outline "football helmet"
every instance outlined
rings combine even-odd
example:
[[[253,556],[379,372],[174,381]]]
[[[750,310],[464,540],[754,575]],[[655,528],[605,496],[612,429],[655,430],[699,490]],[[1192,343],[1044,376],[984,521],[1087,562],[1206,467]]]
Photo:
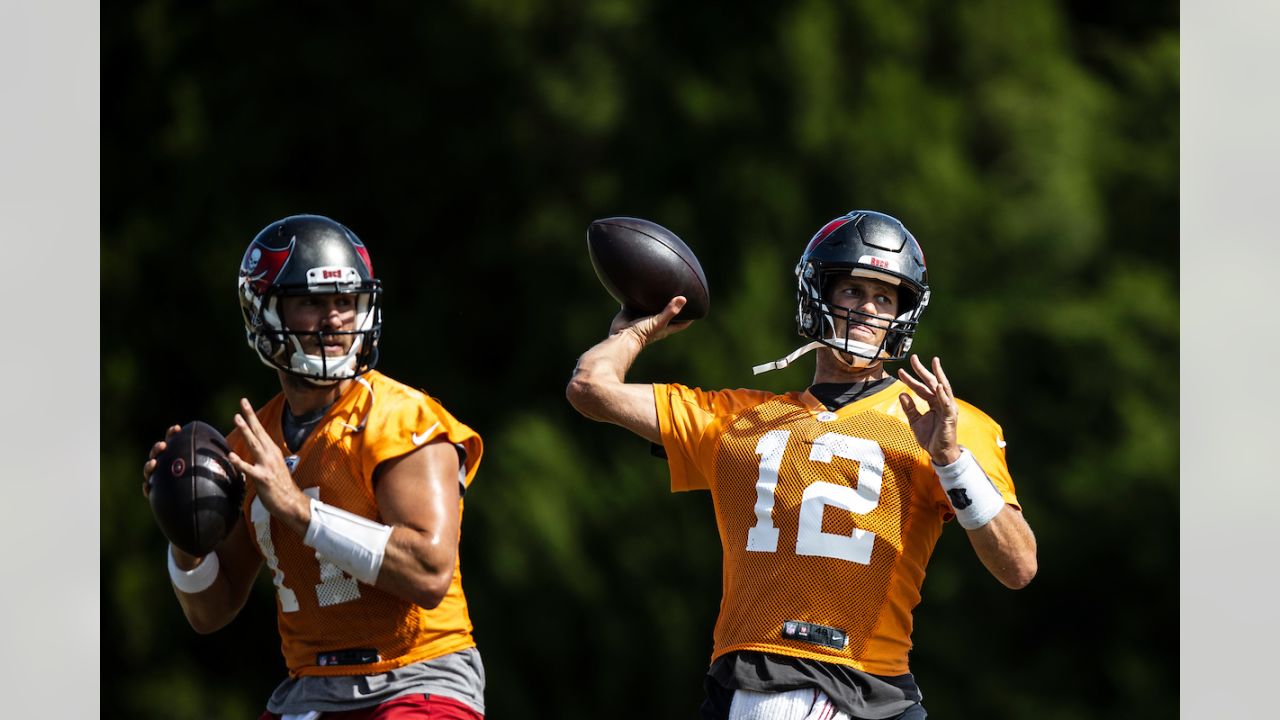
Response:
[[[924,253],[918,242],[899,220],[879,212],[856,210],[828,222],[810,239],[795,269],[797,280],[797,331],[812,342],[780,360],[755,367],[756,374],[783,367],[804,353],[821,346],[831,347],[839,359],[852,367],[864,367],[879,362],[900,360],[907,356],[920,318],[930,298]],[[837,276],[866,276],[898,288],[898,315],[890,321],[855,309],[848,309],[831,304],[829,295],[832,282]],[[850,339],[849,330],[858,323],[886,330],[878,347]],[[844,332],[838,336],[836,319],[843,320]]]
[[[364,374],[376,366],[381,328],[381,282],[374,278],[370,257],[363,243],[349,228],[329,218],[317,215],[294,215],[271,223],[258,233],[244,253],[239,270],[239,296],[248,345],[255,350],[264,364],[323,385]],[[354,329],[335,332],[300,332],[283,326],[279,299],[291,296],[337,293],[356,295]],[[310,335],[319,340],[336,336],[353,335],[349,351],[341,356],[312,355],[305,352],[300,338]]]

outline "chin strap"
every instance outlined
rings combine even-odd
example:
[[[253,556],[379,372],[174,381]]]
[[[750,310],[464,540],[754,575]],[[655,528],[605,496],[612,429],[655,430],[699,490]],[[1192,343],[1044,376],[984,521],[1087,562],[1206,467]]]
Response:
[[[886,353],[882,350],[873,346],[850,340],[843,341],[845,350],[831,346],[831,351],[841,363],[849,367],[862,368],[884,359]],[[757,375],[777,369],[783,369],[800,357],[813,350],[829,344],[815,340],[795,350],[779,360],[754,366],[753,374]],[[847,361],[841,356],[842,352],[854,357],[852,363]],[[875,359],[870,358],[860,353],[876,354],[883,357]]]
[[[777,369],[783,369],[800,357],[817,348],[821,347],[824,344],[816,340],[795,350],[781,359],[775,361],[753,366],[753,374],[757,375]]]
[[[357,335],[354,339],[351,347],[345,355],[332,358],[324,355],[310,355],[305,353],[300,342],[295,335],[290,333],[289,337],[296,351],[289,357],[290,367],[318,385],[332,385],[342,380],[355,377],[356,358],[362,345],[363,336]]]

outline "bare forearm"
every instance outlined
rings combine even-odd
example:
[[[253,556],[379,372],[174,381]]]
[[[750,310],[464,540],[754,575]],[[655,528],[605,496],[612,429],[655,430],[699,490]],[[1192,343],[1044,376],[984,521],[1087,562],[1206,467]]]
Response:
[[[967,531],[970,542],[984,565],[1001,583],[1012,589],[1020,589],[1030,583],[1038,570],[1036,541],[1032,531],[1020,512],[1016,508],[1006,505],[991,521],[979,528]]]
[[[643,345],[643,341],[628,329],[610,336],[583,355],[566,390],[566,396],[575,409],[590,419],[616,424],[654,443],[661,443],[661,437],[652,384],[625,383],[625,376]]]
[[[197,592],[188,592],[178,588],[176,582],[173,588],[180,605],[192,628],[203,634],[214,632],[230,623],[242,608],[247,600],[258,566],[248,567],[238,567],[244,561],[237,558],[237,552],[224,543],[221,548],[223,553],[215,563],[213,555],[199,558],[187,554],[176,548],[172,549],[174,564],[180,571],[193,571],[205,564],[216,563],[217,575],[208,587]]]
[[[188,594],[174,588],[175,594],[189,623],[196,632],[203,634],[211,633],[226,626],[237,614],[243,603],[237,603],[229,583],[226,579],[220,577],[205,591],[195,594]]]
[[[626,375],[635,361],[643,347],[643,341],[634,333],[628,329],[612,334],[588,350],[580,357],[574,369],[566,394],[569,401],[580,413],[594,420],[608,420],[608,391],[613,386],[624,384]]]

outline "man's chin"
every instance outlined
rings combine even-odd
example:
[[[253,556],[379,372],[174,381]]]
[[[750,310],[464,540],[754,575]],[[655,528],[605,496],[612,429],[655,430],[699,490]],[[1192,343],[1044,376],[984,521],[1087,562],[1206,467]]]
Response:
[[[861,374],[869,368],[873,369],[881,365],[885,359],[883,351],[878,344],[867,343],[856,337],[848,337],[849,343],[862,345],[857,353],[834,346],[830,347],[833,355],[840,361],[840,365],[843,369]],[[878,350],[880,356],[875,358]]]
[[[281,378],[283,383],[292,389],[300,391],[311,391],[326,390],[330,389],[342,379],[340,378],[335,378],[328,380],[320,380],[281,371]]]
[[[874,368],[882,363],[882,360],[872,360],[862,356],[837,350],[836,353],[846,368],[860,372]]]

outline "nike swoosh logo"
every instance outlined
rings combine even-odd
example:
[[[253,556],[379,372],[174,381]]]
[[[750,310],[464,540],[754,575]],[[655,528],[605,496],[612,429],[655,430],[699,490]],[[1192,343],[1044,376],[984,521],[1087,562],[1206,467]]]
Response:
[[[996,444],[998,448],[1004,448],[1007,446],[1007,442],[1002,438],[996,438]]]
[[[439,425],[439,421],[421,434],[415,433],[411,435],[411,440],[415,445],[419,445],[423,444]]]

